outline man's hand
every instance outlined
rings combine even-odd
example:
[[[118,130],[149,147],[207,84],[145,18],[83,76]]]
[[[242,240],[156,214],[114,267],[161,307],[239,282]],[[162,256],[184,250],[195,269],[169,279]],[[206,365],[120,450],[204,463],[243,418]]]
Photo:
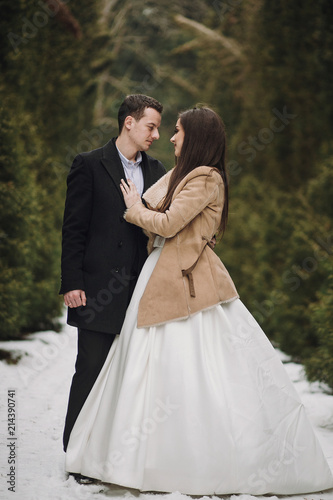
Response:
[[[139,202],[141,202],[141,198],[138,192],[134,183],[129,179],[127,180],[128,184],[122,179],[121,178],[121,183],[120,187],[123,194],[126,207],[129,208],[135,204]]]
[[[82,290],[75,290],[65,293],[64,295],[64,299],[65,305],[71,308],[75,308],[81,306],[86,306],[86,296],[84,291]]]

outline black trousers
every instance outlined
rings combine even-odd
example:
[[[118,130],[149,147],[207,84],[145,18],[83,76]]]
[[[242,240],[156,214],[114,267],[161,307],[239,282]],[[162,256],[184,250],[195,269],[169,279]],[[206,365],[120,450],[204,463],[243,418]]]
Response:
[[[86,399],[90,392],[102,368],[116,335],[106,333],[87,330],[78,328],[78,350],[75,367],[75,372],[73,377],[71,386],[63,436],[63,443],[64,451],[66,451],[71,431]]]

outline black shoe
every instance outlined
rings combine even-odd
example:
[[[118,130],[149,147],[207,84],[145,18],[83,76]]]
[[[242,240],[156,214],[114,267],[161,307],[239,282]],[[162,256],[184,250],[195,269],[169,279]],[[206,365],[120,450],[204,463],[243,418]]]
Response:
[[[74,477],[75,481],[83,485],[87,485],[96,483],[97,480],[93,478],[88,477],[83,475],[74,473],[70,473],[70,475]]]

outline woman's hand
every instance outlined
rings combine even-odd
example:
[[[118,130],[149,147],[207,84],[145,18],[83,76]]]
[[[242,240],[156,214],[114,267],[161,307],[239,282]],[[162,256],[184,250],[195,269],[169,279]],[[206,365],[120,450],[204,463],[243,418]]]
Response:
[[[133,207],[132,206],[136,203],[141,202],[141,198],[137,190],[135,185],[132,181],[128,179],[126,183],[122,178],[121,181],[120,187],[123,194],[125,203],[127,208]]]

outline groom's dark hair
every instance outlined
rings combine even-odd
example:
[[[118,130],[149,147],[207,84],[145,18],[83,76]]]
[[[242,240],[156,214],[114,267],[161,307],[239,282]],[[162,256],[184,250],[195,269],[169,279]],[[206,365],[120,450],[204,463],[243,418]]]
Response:
[[[161,114],[163,110],[163,106],[160,102],[153,98],[142,94],[133,94],[126,97],[120,107],[118,112],[118,116],[119,134],[121,133],[124,125],[124,122],[127,116],[132,116],[138,122],[143,116],[146,108],[152,108]]]

